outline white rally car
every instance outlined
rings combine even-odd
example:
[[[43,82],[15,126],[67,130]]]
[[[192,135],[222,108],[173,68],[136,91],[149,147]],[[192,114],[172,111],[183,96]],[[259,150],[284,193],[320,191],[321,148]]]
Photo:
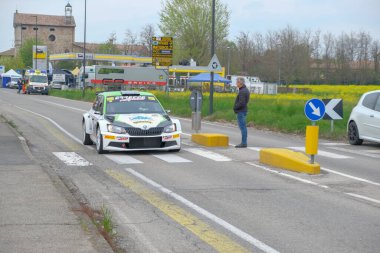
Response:
[[[153,94],[147,92],[127,91],[113,91],[99,93],[92,107],[89,112],[83,114],[82,126],[83,132],[83,145],[90,145],[95,143],[97,152],[101,154],[107,151],[126,151],[149,150],[157,150],[180,151],[181,147],[181,126],[179,120],[170,118],[157,99]]]

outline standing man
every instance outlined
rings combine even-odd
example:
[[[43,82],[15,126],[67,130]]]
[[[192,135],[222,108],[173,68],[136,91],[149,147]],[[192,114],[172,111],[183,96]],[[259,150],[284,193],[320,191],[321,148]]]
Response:
[[[18,79],[17,83],[18,87],[18,92],[16,93],[20,94],[22,87],[22,83],[21,79]]]
[[[240,129],[242,137],[242,139],[241,143],[235,146],[235,148],[246,148],[247,146],[247,129],[246,125],[247,107],[250,97],[250,93],[245,84],[245,79],[242,77],[238,77],[237,80],[237,86],[239,90],[238,94],[235,100],[235,103],[233,109],[237,116],[238,125]]]

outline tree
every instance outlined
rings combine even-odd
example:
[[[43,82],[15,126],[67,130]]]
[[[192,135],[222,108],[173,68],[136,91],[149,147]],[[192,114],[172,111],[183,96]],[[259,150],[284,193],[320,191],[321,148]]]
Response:
[[[143,27],[141,32],[140,33],[140,39],[141,43],[145,48],[146,46],[148,56],[152,56],[152,37],[155,36],[155,29],[153,25],[152,24],[148,24]]]
[[[184,58],[188,59],[192,58],[201,65],[207,65],[211,57],[210,55],[212,16],[212,0],[167,0],[163,2],[163,7],[160,13],[160,23],[159,28],[164,35],[174,37],[174,62]],[[226,38],[228,34],[230,14],[226,6],[219,0],[215,0],[215,42],[216,48]]]
[[[122,52],[126,55],[133,55],[134,51],[134,47],[136,46],[137,42],[137,35],[134,33],[129,29],[127,29],[125,33],[125,38],[123,42],[123,48],[124,52]]]
[[[10,57],[0,58],[0,65],[4,65],[6,70],[15,69],[13,70],[19,69],[23,69],[25,66],[20,56],[19,55],[15,57]]]
[[[111,33],[109,38],[108,39],[105,43],[101,44],[97,50],[97,53],[106,54],[120,54],[120,50],[117,48],[116,41],[117,40],[116,35],[115,33]]]
[[[31,68],[33,65],[33,47],[35,44],[35,40],[31,38],[29,39],[25,39],[27,40],[23,41],[22,45],[19,50],[18,54],[20,57],[24,65]],[[38,41],[37,40],[37,44],[42,44],[42,42]]]

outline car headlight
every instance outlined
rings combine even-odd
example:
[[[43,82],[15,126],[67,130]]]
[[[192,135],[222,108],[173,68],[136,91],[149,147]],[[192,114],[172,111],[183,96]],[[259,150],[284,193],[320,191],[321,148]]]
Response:
[[[176,131],[177,129],[176,130],[176,126],[173,122],[173,124],[169,125],[164,128],[164,133],[171,133]]]
[[[107,127],[109,132],[120,134],[125,134],[126,132],[124,128],[122,127],[117,126],[110,124]]]

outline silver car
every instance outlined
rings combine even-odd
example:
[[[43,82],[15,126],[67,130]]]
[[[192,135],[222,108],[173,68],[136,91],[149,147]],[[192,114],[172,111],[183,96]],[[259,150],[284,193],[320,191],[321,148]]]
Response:
[[[380,143],[380,90],[377,90],[369,92],[363,94],[358,103],[353,109],[350,115],[347,126],[348,138],[350,145],[361,145],[363,142],[363,140],[375,142]]]

